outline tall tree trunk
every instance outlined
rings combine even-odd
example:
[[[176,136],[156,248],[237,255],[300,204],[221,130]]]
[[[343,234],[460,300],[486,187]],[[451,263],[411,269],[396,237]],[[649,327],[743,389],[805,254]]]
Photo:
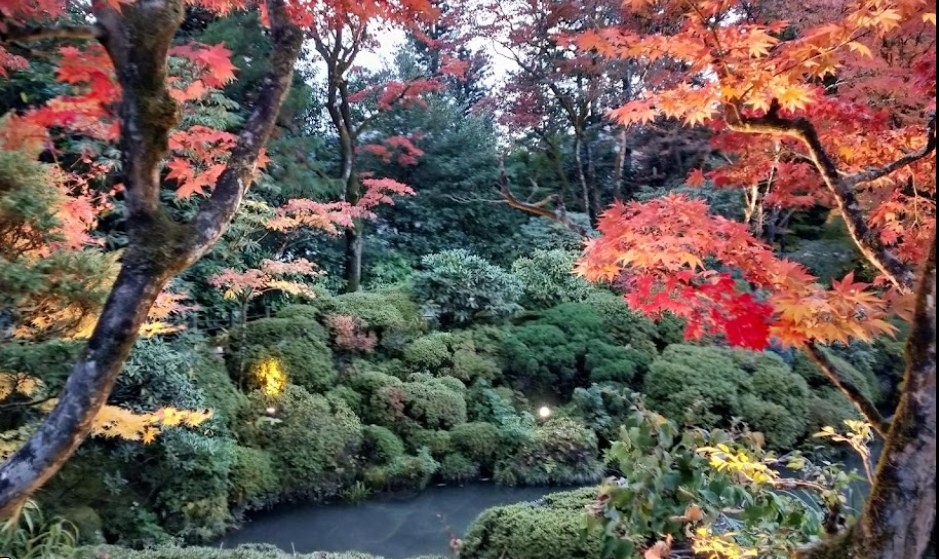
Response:
[[[579,132],[575,134],[574,149],[576,170],[581,189],[584,211],[590,218],[591,224],[595,224],[595,216],[593,212],[594,206],[586,174],[582,155],[583,145],[583,137]]]
[[[845,534],[800,553],[799,559],[921,559],[930,551],[935,557],[936,473],[936,238],[919,287],[913,327],[907,346],[907,364],[903,392],[880,458],[869,498],[860,520]]]
[[[354,226],[344,230],[345,244],[345,252],[344,256],[345,276],[346,283],[345,288],[345,292],[353,292],[357,291],[361,288],[362,274],[362,254],[364,237],[363,224],[357,220]]]
[[[617,142],[616,155],[614,160],[613,179],[613,198],[617,201],[621,201],[632,198],[632,189],[627,187],[628,175],[628,170],[631,166],[632,156],[631,150],[628,147],[628,137],[625,127],[619,131]]]

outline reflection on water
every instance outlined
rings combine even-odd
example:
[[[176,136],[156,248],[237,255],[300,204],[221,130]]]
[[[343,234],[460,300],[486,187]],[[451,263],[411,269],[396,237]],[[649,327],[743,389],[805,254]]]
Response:
[[[499,505],[538,500],[546,494],[565,490],[560,488],[507,487],[481,483],[458,487],[433,487],[416,495],[381,496],[359,504],[303,505],[289,505],[253,515],[244,527],[226,536],[219,544],[227,548],[246,543],[270,543],[286,551],[302,553],[316,551],[357,551],[371,553],[390,559],[397,559],[427,554],[449,555],[449,542],[452,535],[461,536],[471,521],[486,508]]]

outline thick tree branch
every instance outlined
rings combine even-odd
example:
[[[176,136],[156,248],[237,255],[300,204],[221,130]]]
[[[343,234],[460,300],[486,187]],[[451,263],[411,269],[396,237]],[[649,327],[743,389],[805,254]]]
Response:
[[[188,226],[189,230],[185,241],[186,265],[195,262],[212,246],[227,228],[252,180],[255,172],[257,160],[273,128],[281,106],[291,83],[294,67],[302,45],[303,33],[290,19],[283,0],[268,0],[268,7],[273,48],[268,73],[264,79],[254,109],[242,129],[225,169],[220,176],[210,198],[205,202]]]
[[[585,238],[589,237],[589,231],[571,220],[568,215],[560,197],[553,195],[537,203],[527,203],[517,199],[511,191],[504,166],[500,163],[500,193],[505,202],[511,207],[554,221]],[[549,202],[554,202],[554,210],[547,207]]]
[[[837,367],[818,345],[814,342],[810,342],[805,345],[805,352],[811,360],[822,372],[831,383],[854,404],[861,414],[879,435],[885,437],[889,429],[889,422],[885,420],[872,402],[850,381],[840,374]]]
[[[778,116],[779,105],[775,102],[766,116],[753,118],[743,116],[739,107],[727,106],[726,122],[731,130],[744,133],[791,137],[803,143],[808,150],[809,156],[835,200],[851,237],[864,256],[873,265],[898,288],[905,291],[913,288],[915,284],[915,273],[883,244],[877,231],[870,228],[855,192],[856,182],[842,176],[835,163],[822,144],[814,125],[805,118],[789,119]]]
[[[123,258],[122,267],[87,346],[71,372],[55,408],[22,448],[0,467],[0,517],[14,512],[37,489],[57,472],[90,432],[93,420],[106,401],[156,297],[174,274],[198,259],[220,237],[234,215],[255,170],[257,158],[272,129],[289,84],[302,41],[302,32],[289,21],[283,0],[268,0],[274,46],[270,72],[263,82],[261,95],[241,134],[212,195],[189,225],[181,226],[165,216],[159,203],[159,163],[167,151],[168,132],[177,122],[176,106],[166,91],[166,58],[170,42],[183,19],[183,0],[152,0],[124,5],[120,13],[102,6],[96,13],[100,25],[107,31],[103,43],[115,65],[122,88],[121,125],[125,180],[127,187],[127,218],[132,240]]]

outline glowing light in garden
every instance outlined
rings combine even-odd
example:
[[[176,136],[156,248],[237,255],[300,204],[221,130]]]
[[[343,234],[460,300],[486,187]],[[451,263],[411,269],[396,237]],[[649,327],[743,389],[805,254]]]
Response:
[[[538,411],[538,414],[541,419],[546,419],[550,417],[552,413],[552,411],[550,407],[546,406],[541,406]]]
[[[258,364],[256,371],[256,376],[260,386],[261,391],[268,397],[273,397],[278,395],[283,392],[286,387],[287,381],[287,376],[280,361],[274,358],[268,358]]]

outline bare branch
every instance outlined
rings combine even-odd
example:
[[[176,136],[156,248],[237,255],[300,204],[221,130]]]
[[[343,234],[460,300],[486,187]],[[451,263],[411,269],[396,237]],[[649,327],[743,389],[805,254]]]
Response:
[[[737,132],[789,137],[798,140],[806,146],[810,158],[836,202],[850,235],[860,251],[896,287],[904,291],[912,289],[915,283],[915,272],[887,248],[876,231],[870,228],[854,189],[856,183],[844,177],[822,144],[814,125],[805,118],[788,119],[778,116],[779,106],[776,101],[765,116],[754,118],[743,117],[739,107],[728,105],[726,118],[729,128]],[[935,137],[934,130],[931,135]]]
[[[883,166],[869,169],[852,175],[845,180],[849,183],[854,185],[879,179],[927,157],[936,151],[936,118],[935,111],[930,112],[927,127],[927,140],[925,145],[919,150],[907,154],[903,156],[895,161]]]
[[[560,224],[572,231],[585,238],[589,236],[589,230],[573,222],[568,216],[562,200],[556,194],[534,204],[524,202],[516,198],[510,189],[507,176],[505,172],[504,165],[500,162],[500,192],[504,200],[509,206],[537,216],[544,217]],[[549,202],[553,202],[554,209],[548,208]]]
[[[814,342],[808,342],[805,347],[806,353],[813,363],[819,368],[829,381],[843,393],[857,408],[861,414],[872,426],[875,431],[883,437],[888,433],[890,424],[883,417],[872,402],[850,381],[839,372],[837,366],[821,348]]]

